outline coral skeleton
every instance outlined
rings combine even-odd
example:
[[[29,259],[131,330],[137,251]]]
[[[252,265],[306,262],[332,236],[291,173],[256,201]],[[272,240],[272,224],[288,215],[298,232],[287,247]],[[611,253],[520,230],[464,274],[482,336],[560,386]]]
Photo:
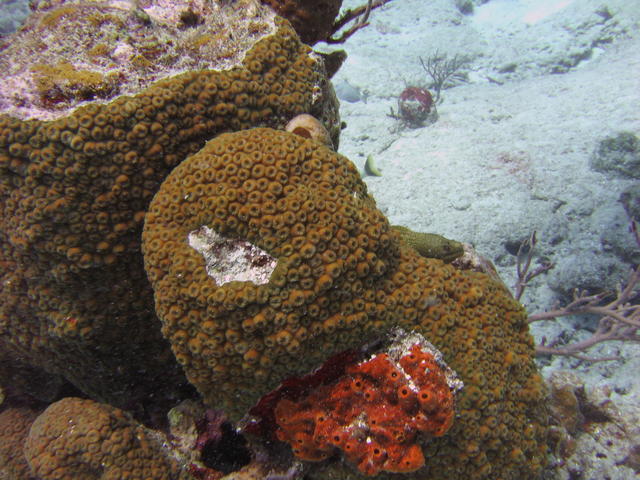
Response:
[[[258,285],[266,284],[277,263],[276,259],[263,250],[249,242],[239,239],[226,237],[206,226],[202,226],[197,230],[190,232],[188,236],[189,245],[201,254],[205,261],[208,275],[214,279],[219,286],[233,281],[250,281]]]

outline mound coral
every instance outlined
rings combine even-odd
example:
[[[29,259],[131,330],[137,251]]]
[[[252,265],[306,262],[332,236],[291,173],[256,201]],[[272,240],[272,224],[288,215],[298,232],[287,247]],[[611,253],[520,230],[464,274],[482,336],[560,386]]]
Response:
[[[29,431],[31,425],[38,415],[39,410],[27,407],[15,407],[3,405],[3,409],[0,413],[0,478],[20,480],[30,478],[28,465],[23,453],[23,445]]]
[[[163,332],[190,380],[210,406],[222,409],[237,421],[259,398],[288,376],[311,371],[333,354],[362,345],[396,326],[420,332],[441,351],[444,359],[466,384],[456,403],[456,420],[446,435],[432,439],[423,449],[426,461],[419,478],[446,479],[535,478],[544,463],[545,416],[543,384],[533,361],[533,343],[528,331],[525,312],[503,285],[481,272],[463,271],[438,259],[424,257],[404,243],[375,205],[353,164],[321,144],[287,132],[258,128],[218,136],[172,171],[155,196],[146,217],[142,240],[145,266],[155,292],[156,310],[163,323]],[[192,239],[208,235],[233,247],[239,253],[252,251],[238,277],[226,278],[224,283],[211,274],[221,262],[214,244],[206,256]],[[335,474],[350,477],[348,470]]]
[[[301,114],[290,120],[285,127],[286,131],[291,132],[306,138],[311,138],[333,149],[333,144],[329,133],[321,122],[314,117],[308,114]]]
[[[355,167],[315,141],[293,134],[266,129],[255,129],[219,136],[173,171],[154,198],[145,221],[143,248],[147,272],[156,292],[156,309],[163,322],[163,331],[190,380],[209,402],[237,419],[262,395],[276,386],[287,374],[305,372],[322,362],[328,356],[374,335],[376,326],[382,326],[386,320],[372,312],[370,318],[356,307],[347,305],[354,301],[352,289],[364,295],[375,311],[374,290],[364,291],[389,267],[382,258],[393,257],[388,225],[367,194]],[[216,270],[230,253],[228,248],[236,248],[236,255],[249,255],[245,271],[225,279],[216,276]],[[221,240],[215,236],[206,260],[197,241],[209,228],[229,246],[221,250]],[[353,314],[343,315],[341,304]],[[214,252],[225,252],[216,261]]]
[[[0,345],[3,355],[61,375],[93,398],[126,408],[152,390],[175,389],[184,379],[159,329],[153,306],[153,294],[145,274],[140,249],[140,234],[148,203],[169,171],[219,132],[264,125],[283,128],[289,119],[303,112],[315,113],[337,135],[337,111],[320,63],[286,23],[263,7],[205,1],[165,2],[154,0],[139,2],[141,8],[130,10],[121,2],[55,1],[37,11],[22,29],[0,49],[0,64],[7,73],[0,89]],[[79,70],[105,75],[111,70],[120,77],[118,90],[86,92],[94,87],[74,88]],[[229,39],[212,39],[207,48],[202,38],[217,29],[234,32],[233,50],[225,50]],[[38,74],[44,64],[56,69],[43,94]],[[189,51],[189,44],[202,41],[200,49]],[[109,52],[85,58],[88,44],[92,53]],[[64,72],[73,67],[75,73],[64,80]]]
[[[166,454],[160,437],[144,428],[121,410],[91,401],[69,397],[50,405],[34,422],[25,443],[25,454],[31,471],[41,480],[66,479],[97,480],[111,478],[123,479],[186,480],[191,477],[178,465],[175,459]]]
[[[369,359],[347,367],[344,376],[331,385],[322,385],[300,400],[294,401],[284,398],[279,401],[275,409],[275,419],[278,425],[277,439],[290,443],[296,456],[305,460],[318,461],[331,457],[338,448],[364,475],[375,475],[382,471],[403,473],[415,471],[424,465],[424,456],[415,436],[419,433],[439,437],[445,434],[454,420],[454,393],[463,386],[442,360],[439,352],[419,335],[411,335],[391,345],[386,352],[378,353]]]

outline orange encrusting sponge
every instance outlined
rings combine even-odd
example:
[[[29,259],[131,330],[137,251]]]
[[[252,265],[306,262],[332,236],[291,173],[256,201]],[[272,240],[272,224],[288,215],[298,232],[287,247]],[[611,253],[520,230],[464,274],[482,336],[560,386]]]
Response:
[[[425,352],[417,342],[395,362],[387,353],[376,354],[371,359],[346,367],[346,374],[330,385],[319,385],[304,398],[294,401],[284,398],[279,401],[275,409],[275,417],[278,428],[276,434],[279,440],[289,443],[298,458],[309,461],[321,461],[335,454],[338,450],[365,475],[375,475],[382,471],[402,473],[415,471],[424,465],[425,459],[416,438],[419,433],[434,436],[443,436],[452,425],[454,414],[454,394],[443,369],[431,353]]]

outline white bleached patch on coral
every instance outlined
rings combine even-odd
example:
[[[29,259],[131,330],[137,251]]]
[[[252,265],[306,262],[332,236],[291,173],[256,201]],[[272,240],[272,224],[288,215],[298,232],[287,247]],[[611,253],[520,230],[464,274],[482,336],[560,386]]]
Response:
[[[219,285],[234,281],[249,281],[259,285],[268,283],[270,276],[277,264],[277,259],[255,245],[241,239],[223,236],[207,226],[201,226],[200,228],[189,233],[188,238],[189,245],[201,254],[205,261],[207,274]]]

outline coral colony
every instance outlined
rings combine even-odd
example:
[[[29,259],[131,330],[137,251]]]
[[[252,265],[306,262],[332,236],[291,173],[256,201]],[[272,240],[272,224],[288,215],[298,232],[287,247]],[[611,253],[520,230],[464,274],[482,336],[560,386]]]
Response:
[[[351,161],[335,152],[341,128],[337,102],[321,59],[302,43],[290,23],[255,1],[161,0],[86,2],[79,0],[41,0],[21,30],[0,45],[0,70],[7,73],[0,90],[0,396],[7,392],[0,415],[28,394],[42,402],[30,414],[0,417],[0,460],[8,432],[20,440],[13,468],[40,480],[88,478],[210,480],[229,474],[236,479],[352,478],[398,472],[408,479],[537,479],[546,462],[544,386],[537,370],[525,311],[496,278],[449,262],[463,250],[450,242],[429,243],[391,226]],[[401,94],[398,113],[418,122],[435,120],[437,96],[415,87]],[[332,16],[325,29],[316,40],[334,34]],[[321,5],[341,3],[336,0],[312,2],[319,15]],[[364,18],[385,0],[360,10]],[[162,418],[169,409],[170,435]]]
[[[276,411],[279,400],[293,402],[291,415],[306,414],[305,398],[311,394],[311,404],[333,405],[339,412],[329,417],[344,429],[354,425],[355,446],[308,443],[314,455],[323,450],[329,458],[321,463],[305,461],[305,474],[331,468],[339,479],[342,471],[372,472],[403,469],[409,478],[444,477],[457,471],[478,471],[477,479],[499,471],[513,478],[532,478],[540,467],[544,427],[534,414],[542,405],[542,384],[533,364],[532,347],[522,308],[499,283],[482,273],[467,271],[419,253],[405,243],[376,207],[354,165],[319,142],[291,133],[261,127],[219,135],[176,167],[164,180],[146,214],[143,238],[145,265],[156,294],[156,310],[163,324],[163,332],[189,380],[209,408],[222,409],[231,422],[238,422],[259,400],[265,421],[255,426],[277,441],[276,431],[289,443],[300,431],[288,432],[285,424],[278,425]],[[401,454],[379,439],[368,418],[350,416],[336,400],[332,385],[367,368],[360,357],[348,358],[350,352],[379,339],[397,327],[421,333],[432,342],[466,383],[455,403],[455,421],[447,433],[413,419],[423,410],[410,410],[398,428],[414,439],[400,445]],[[206,270],[201,254],[184,240],[203,224],[227,239],[234,238],[257,247],[278,260],[266,284],[234,281],[218,284]],[[324,379],[296,386],[295,381],[264,401],[260,399],[290,376],[307,374],[335,354],[348,359],[323,370]],[[369,437],[382,445],[376,462],[363,451]],[[362,413],[367,398],[353,395],[345,405],[358,404]],[[317,424],[301,423],[302,433],[313,435]],[[381,394],[380,401],[396,406],[396,398]],[[423,463],[414,444],[423,447],[424,466],[411,473]],[[415,343],[402,355],[388,355],[396,365]],[[372,378],[370,387],[382,390],[383,384]],[[424,381],[417,378],[411,381],[421,389]]]

